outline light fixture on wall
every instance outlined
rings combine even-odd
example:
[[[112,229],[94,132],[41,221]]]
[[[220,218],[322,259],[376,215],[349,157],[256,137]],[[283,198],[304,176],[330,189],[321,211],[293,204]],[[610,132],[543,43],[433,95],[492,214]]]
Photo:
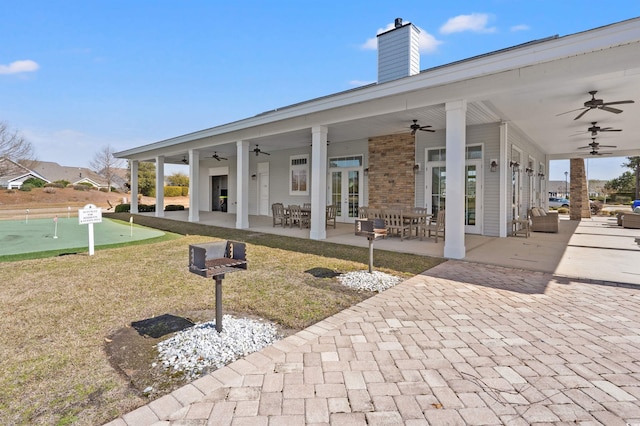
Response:
[[[528,175],[529,176],[533,176],[533,174],[534,170],[531,168],[527,167],[525,170],[525,171]]]
[[[420,168],[421,168],[419,163],[417,163],[413,166],[413,170],[415,174],[418,174],[420,172]]]
[[[367,176],[369,173],[369,169],[368,167],[363,170],[365,176]]]
[[[540,172],[536,175],[542,180],[544,180],[545,176],[545,174],[541,172]]]
[[[520,166],[519,162],[515,161],[510,161],[510,167],[514,168],[515,169],[519,168]]]
[[[257,180],[257,176],[256,174],[252,174],[251,177],[252,180]]]
[[[490,162],[490,171],[492,172],[496,172],[498,167],[498,160],[496,159],[491,159]]]

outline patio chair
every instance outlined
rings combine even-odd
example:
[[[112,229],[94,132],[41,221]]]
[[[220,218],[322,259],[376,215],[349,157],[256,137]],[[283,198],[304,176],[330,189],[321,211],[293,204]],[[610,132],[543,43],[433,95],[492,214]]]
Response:
[[[311,208],[311,203],[303,203],[303,209],[307,209],[310,210]]]
[[[388,210],[384,210],[384,217],[388,235],[392,235],[394,234],[400,236],[401,242],[405,236],[409,234],[410,226],[408,223],[405,223],[401,210],[390,209]]]
[[[361,219],[367,219],[368,217],[368,207],[364,206],[360,206],[358,209],[358,218]]]
[[[282,203],[274,203],[272,205],[273,227],[280,224],[284,228],[289,221],[289,216],[286,212]]]
[[[445,237],[445,209],[438,211],[436,218],[431,217],[428,221],[426,225],[427,237],[431,239],[432,233],[435,237],[435,241],[437,244],[439,235],[441,234],[444,241]],[[419,239],[422,240],[422,235]]]
[[[333,227],[335,230],[336,226],[337,206],[335,205],[328,205],[326,208],[326,223],[327,227],[332,221],[333,223]]]
[[[414,214],[418,214],[420,216],[417,218],[411,218],[411,228],[416,228],[416,237],[426,236],[426,227],[428,220],[429,214],[427,208],[419,207],[414,207],[412,211]],[[412,233],[412,230],[409,232]]]
[[[299,226],[300,230],[304,227],[309,227],[310,223],[310,219],[309,215],[303,214],[300,205],[289,205],[288,209],[290,217],[289,221],[291,228],[295,225]]]
[[[384,219],[383,214],[381,209],[373,208],[367,208],[367,218],[369,219],[373,219],[380,218]]]

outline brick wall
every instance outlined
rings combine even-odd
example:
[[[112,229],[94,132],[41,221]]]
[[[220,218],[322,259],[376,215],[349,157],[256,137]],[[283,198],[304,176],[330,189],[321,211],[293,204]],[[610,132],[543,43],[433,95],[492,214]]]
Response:
[[[571,158],[570,163],[570,220],[580,220],[583,218],[590,218],[591,216],[589,205],[588,190],[585,169],[585,161],[581,158]]]
[[[415,164],[415,137],[409,133],[370,138],[368,150],[369,154],[369,170],[368,174],[369,192],[369,207],[376,208],[413,208],[415,204],[415,174],[413,168]]]

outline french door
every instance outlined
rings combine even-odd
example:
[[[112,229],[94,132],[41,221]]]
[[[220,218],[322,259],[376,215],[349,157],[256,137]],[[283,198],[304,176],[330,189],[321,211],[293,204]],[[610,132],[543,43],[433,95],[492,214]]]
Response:
[[[329,190],[330,196],[330,203],[336,205],[337,209],[336,217],[336,221],[347,223],[354,223],[356,218],[358,218],[358,209],[362,204],[362,194],[360,190],[362,171],[362,167],[352,168],[344,167],[346,168],[334,168],[330,169],[330,186]]]
[[[465,209],[465,233],[476,234],[482,234],[482,159],[467,159],[465,165],[465,197],[464,201]],[[431,214],[436,215],[438,211],[445,208],[446,204],[446,194],[447,178],[445,161],[432,161],[427,163],[427,171],[426,192],[425,197],[428,209]],[[437,154],[432,154],[426,158],[434,158]],[[444,159],[444,155],[440,153],[440,159]]]

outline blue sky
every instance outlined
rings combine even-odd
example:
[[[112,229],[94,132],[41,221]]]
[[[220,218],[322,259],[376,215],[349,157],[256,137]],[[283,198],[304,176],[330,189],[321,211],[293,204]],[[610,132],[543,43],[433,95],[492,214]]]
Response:
[[[640,3],[636,0],[617,1],[614,6],[594,0],[509,0],[432,2],[422,1],[279,1],[129,0],[79,1],[24,0],[3,2],[0,8],[3,18],[0,28],[0,120],[21,133],[35,145],[37,158],[70,166],[88,166],[97,151],[107,145],[122,150],[245,118],[279,107],[349,89],[377,79],[376,50],[371,48],[376,33],[400,17],[417,25],[423,33],[421,68],[428,68],[548,36],[570,34],[640,16]],[[624,158],[590,159],[589,178],[609,179],[621,175]],[[549,179],[562,181],[569,161],[552,163]]]

